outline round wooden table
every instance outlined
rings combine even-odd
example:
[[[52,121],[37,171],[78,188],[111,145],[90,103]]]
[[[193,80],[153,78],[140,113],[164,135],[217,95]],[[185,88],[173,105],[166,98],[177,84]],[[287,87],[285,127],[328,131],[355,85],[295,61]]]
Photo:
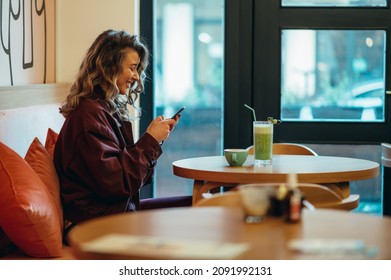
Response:
[[[254,157],[250,154],[243,166],[233,167],[229,166],[224,156],[216,156],[192,158],[180,160],[173,162],[173,173],[177,176],[192,179],[194,180],[193,191],[193,204],[202,198],[202,194],[214,188],[222,186],[234,186],[245,183],[279,183],[286,182],[288,174],[293,173],[297,174],[299,183],[311,183],[324,184],[333,183],[339,187],[344,199],[350,195],[349,186],[349,181],[363,180],[373,178],[379,175],[379,164],[372,161],[354,158],[327,156],[285,155],[273,155],[272,164],[271,166],[254,167]]]
[[[89,242],[108,235],[116,234],[116,236],[146,238],[153,237],[201,242],[218,242],[240,244],[247,244],[248,249],[233,259],[272,259],[276,260],[293,259],[331,259],[336,258],[391,259],[391,218],[385,218],[364,214],[360,214],[336,210],[319,210],[313,211],[303,210],[301,223],[292,224],[285,223],[280,217],[267,217],[264,222],[257,224],[246,224],[243,220],[243,214],[241,208],[227,207],[187,207],[185,208],[171,208],[108,216],[91,220],[80,224],[70,231],[68,237],[76,257],[80,259],[162,259],[158,253],[147,258],[132,251],[132,246],[122,246],[127,249],[117,252],[113,249],[114,242],[108,245],[109,251],[102,252],[87,250],[85,246]],[[288,245],[291,240],[310,241],[315,239],[324,241],[343,240],[357,240],[363,242],[368,248],[372,248],[377,253],[358,255],[335,255],[305,254],[292,250]],[[190,255],[185,259],[195,259]],[[169,255],[164,259],[170,259]]]

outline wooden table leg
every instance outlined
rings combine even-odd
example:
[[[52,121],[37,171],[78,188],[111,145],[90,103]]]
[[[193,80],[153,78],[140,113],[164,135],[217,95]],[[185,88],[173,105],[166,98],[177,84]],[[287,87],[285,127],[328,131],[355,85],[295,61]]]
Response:
[[[343,199],[348,198],[350,195],[350,187],[349,182],[338,182],[340,183],[335,183],[321,184],[329,188],[333,191],[339,196]]]
[[[204,184],[204,181],[200,180],[195,180],[193,186],[192,201],[192,205],[196,205],[195,204],[202,196],[202,194],[201,189]]]

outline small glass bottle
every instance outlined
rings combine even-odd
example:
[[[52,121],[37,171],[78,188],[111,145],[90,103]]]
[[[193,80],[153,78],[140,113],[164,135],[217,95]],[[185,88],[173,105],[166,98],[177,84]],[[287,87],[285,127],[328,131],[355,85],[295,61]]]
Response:
[[[302,202],[302,195],[300,191],[297,187],[297,176],[294,174],[290,174],[289,173],[287,187],[288,185],[288,191],[283,201],[284,217],[285,221],[289,223],[296,223],[300,221],[301,220]]]
[[[279,185],[279,186],[275,191],[275,192],[271,197],[271,203],[270,214],[273,216],[277,217],[281,217],[282,216],[284,211],[283,206],[283,202],[288,190],[285,184],[286,183],[283,183]]]

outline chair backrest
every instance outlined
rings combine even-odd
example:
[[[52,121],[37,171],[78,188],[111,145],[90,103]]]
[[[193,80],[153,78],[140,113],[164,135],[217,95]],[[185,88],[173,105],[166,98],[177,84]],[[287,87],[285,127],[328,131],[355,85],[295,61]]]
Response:
[[[343,210],[352,210],[358,207],[359,203],[359,195],[352,194],[346,198],[343,198],[331,189],[326,186],[321,185],[317,184],[299,184],[298,187],[304,195],[305,199],[309,202],[316,208],[338,209]],[[197,202],[194,206],[198,207],[207,206],[239,207],[242,207],[242,203],[240,193],[237,191],[227,191],[229,192],[220,193],[212,195]]]
[[[242,207],[242,203],[240,195],[241,194],[237,191],[227,191],[229,192],[217,193],[212,195],[206,198],[204,198],[198,201],[194,206],[198,207],[207,206],[213,206],[234,207]]]
[[[308,147],[304,145],[295,143],[274,143],[273,146],[273,154],[278,155],[284,154],[291,155],[311,155],[316,156],[318,155],[315,151]],[[247,148],[249,154],[254,154],[254,148],[255,147],[251,146]]]

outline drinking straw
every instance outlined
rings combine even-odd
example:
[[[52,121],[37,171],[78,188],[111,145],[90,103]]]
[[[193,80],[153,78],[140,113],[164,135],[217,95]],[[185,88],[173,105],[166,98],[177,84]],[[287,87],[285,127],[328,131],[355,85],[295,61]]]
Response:
[[[255,110],[246,104],[244,104],[245,107],[249,109],[253,112],[253,116],[255,122],[256,121],[256,117]]]

